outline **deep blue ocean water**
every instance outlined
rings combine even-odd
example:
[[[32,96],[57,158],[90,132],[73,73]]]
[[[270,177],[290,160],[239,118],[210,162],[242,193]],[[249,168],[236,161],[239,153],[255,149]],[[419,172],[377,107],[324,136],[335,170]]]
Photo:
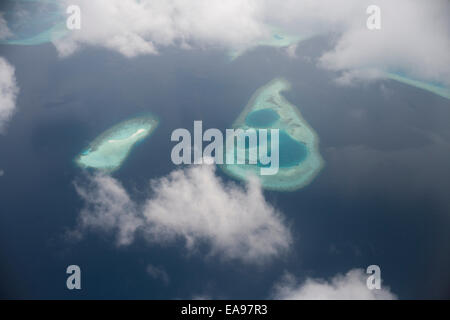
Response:
[[[301,280],[309,277],[328,278],[351,269],[377,264],[381,267],[383,281],[401,298],[449,298],[450,236],[450,202],[448,195],[450,184],[450,108],[448,100],[395,82],[339,88],[332,82],[334,74],[319,69],[307,59],[293,59],[274,49],[259,48],[230,63],[224,52],[163,50],[161,55],[127,59],[117,54],[98,49],[86,49],[68,59],[59,59],[51,44],[31,47],[0,46],[1,55],[14,65],[21,92],[18,99],[18,110],[11,122],[7,134],[0,137],[0,167],[4,172],[0,182],[0,298],[190,298],[195,295],[206,295],[218,298],[267,298],[273,286],[287,270]],[[73,159],[97,135],[113,125],[135,114],[149,111],[161,117],[160,126],[151,137],[135,148],[123,167],[113,174],[137,200],[145,197],[150,179],[164,176],[176,168],[170,160],[170,134],[176,128],[193,129],[193,120],[203,120],[203,128],[229,128],[258,88],[280,75],[292,82],[292,90],[285,95],[290,102],[299,107],[304,117],[320,136],[320,149],[326,164],[320,175],[307,187],[291,193],[265,192],[266,198],[285,215],[294,236],[294,245],[290,253],[262,267],[205,258],[202,254],[188,254],[181,243],[164,246],[150,245],[139,238],[132,246],[117,248],[111,236],[91,233],[79,242],[68,241],[65,235],[66,230],[73,228],[83,204],[76,193],[72,182],[85,179],[82,171],[74,165]],[[82,290],[75,292],[66,290],[66,266],[76,264],[82,268]],[[163,266],[171,278],[169,286],[149,277],[145,270],[148,264]],[[301,44],[301,56],[317,56],[324,47],[323,38]],[[217,170],[225,182],[231,179]]]

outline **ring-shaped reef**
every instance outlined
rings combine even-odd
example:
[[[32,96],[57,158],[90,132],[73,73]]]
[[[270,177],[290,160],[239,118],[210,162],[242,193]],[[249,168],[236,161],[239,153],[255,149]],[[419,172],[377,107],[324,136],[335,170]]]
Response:
[[[316,177],[323,167],[324,161],[319,151],[319,138],[314,130],[303,117],[298,109],[283,97],[282,92],[290,89],[290,83],[283,78],[277,78],[256,91],[247,105],[232,125],[233,129],[253,129],[257,130],[266,129],[279,129],[279,171],[273,175],[261,175],[260,169],[263,165],[259,161],[255,164],[235,164],[224,164],[219,167],[228,175],[239,180],[246,181],[252,176],[257,176],[263,188],[270,190],[285,191],[292,191],[306,186]],[[237,144],[228,144],[234,148],[235,161],[237,152]],[[268,134],[267,146],[270,146],[271,135]],[[247,140],[245,146],[247,150],[249,146]],[[248,150],[246,156],[248,160]]]

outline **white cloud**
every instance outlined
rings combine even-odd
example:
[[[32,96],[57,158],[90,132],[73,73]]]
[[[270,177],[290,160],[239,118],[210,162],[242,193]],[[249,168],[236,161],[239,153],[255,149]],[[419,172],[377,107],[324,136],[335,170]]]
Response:
[[[15,70],[13,66],[9,64],[7,60],[0,56],[0,133],[4,132],[6,128],[7,123],[11,118],[15,110],[16,106],[16,100],[19,90],[16,81],[15,74]]]
[[[4,170],[0,169],[0,177],[4,175]]]
[[[220,47],[237,50],[250,47],[269,34],[267,26],[274,25],[284,28],[290,33],[299,35],[332,34],[332,47],[319,58],[319,64],[323,67],[343,73],[342,84],[362,78],[371,79],[381,77],[383,71],[402,71],[420,79],[438,81],[450,84],[450,3],[445,0],[436,0],[431,3],[423,0],[379,0],[375,3],[381,8],[381,30],[371,31],[366,28],[367,13],[366,8],[374,2],[367,0],[345,0],[337,2],[332,0],[286,0],[281,2],[273,0],[193,0],[189,1],[177,0],[70,0],[68,4],[79,4],[82,11],[82,29],[71,33],[67,39],[55,42],[61,55],[71,54],[81,45],[85,44],[105,47],[119,52],[128,57],[144,54],[156,54],[159,48],[172,45],[183,47]]]
[[[213,300],[213,298],[209,295],[194,295],[191,300]]]
[[[185,240],[187,250],[195,251],[200,244],[207,244],[210,249],[210,255],[220,256],[224,259],[234,259],[252,263],[258,263],[279,255],[287,250],[291,243],[291,234],[281,214],[265,201],[261,188],[256,180],[251,180],[245,188],[232,183],[226,184],[216,176],[214,166],[204,165],[175,171],[166,177],[151,181],[151,192],[147,200],[141,206],[133,201],[119,182],[111,177],[98,175],[90,177],[90,183],[83,185],[77,184],[77,191],[86,204],[80,214],[78,231],[82,233],[86,228],[116,233],[118,245],[126,245],[131,243],[138,232],[151,243],[170,243],[180,239]]]
[[[244,1],[236,0],[223,1],[219,0],[193,0],[189,1],[177,0],[144,0],[140,1],[132,0],[69,0],[67,4],[77,5],[81,7],[82,21],[81,30],[74,31],[68,38],[55,43],[61,55],[67,55],[73,53],[81,44],[96,45],[115,50],[128,57],[144,54],[157,54],[157,48],[172,45],[180,45],[187,48],[192,45],[201,46],[244,46],[250,41],[262,36],[265,28],[257,18],[260,7],[255,0]]]
[[[409,73],[411,76],[433,81],[440,81],[450,85],[450,34],[450,2],[437,0],[431,3],[418,0],[380,0],[375,3],[381,8],[381,30],[369,31],[365,24],[367,16],[362,15],[363,11],[353,13],[345,18],[348,22],[343,28],[333,49],[325,53],[320,59],[321,65],[332,70],[341,71],[375,69],[379,71],[399,71]],[[370,79],[374,74],[361,72],[352,76]],[[359,9],[363,9],[360,2]]]
[[[292,45],[291,45],[286,48],[286,52],[289,57],[293,58],[297,58],[296,52],[298,45],[296,44]]]
[[[342,72],[339,77],[336,78],[335,81],[337,84],[345,86],[355,85],[359,82],[363,81],[367,82],[385,77],[385,75],[383,71],[379,69],[373,68],[368,69],[361,69],[347,70]]]
[[[329,281],[314,279],[307,279],[304,283],[298,284],[294,277],[290,274],[286,275],[282,282],[275,286],[274,298],[282,300],[391,300],[397,298],[390,290],[382,285],[381,289],[368,290],[366,283],[368,275],[361,269],[352,269],[344,275],[337,275]]]
[[[170,278],[166,271],[163,268],[159,267],[149,264],[146,269],[147,272],[152,278],[160,280],[166,285],[170,282]]]

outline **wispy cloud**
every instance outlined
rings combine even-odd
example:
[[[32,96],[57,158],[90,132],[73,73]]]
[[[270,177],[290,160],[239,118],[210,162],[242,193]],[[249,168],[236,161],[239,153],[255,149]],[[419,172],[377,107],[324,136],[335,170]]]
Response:
[[[205,244],[210,248],[209,255],[218,256],[226,260],[238,260],[249,263],[260,263],[280,255],[288,250],[292,241],[290,232],[281,213],[265,201],[261,188],[257,180],[251,180],[246,187],[224,182],[216,176],[214,166],[204,165],[175,171],[165,177],[151,181],[151,191],[144,203],[140,204],[134,202],[120,183],[112,177],[99,175],[91,176],[88,184],[77,184],[77,191],[86,204],[79,217],[78,233],[82,235],[86,230],[96,230],[115,233],[118,245],[127,245],[133,242],[136,235],[140,234],[150,243],[172,243],[179,239],[184,239],[187,250],[196,251],[200,244]]]
[[[157,280],[161,280],[166,286],[170,282],[170,278],[166,271],[163,268],[159,267],[149,264],[146,269],[147,273],[153,278]]]

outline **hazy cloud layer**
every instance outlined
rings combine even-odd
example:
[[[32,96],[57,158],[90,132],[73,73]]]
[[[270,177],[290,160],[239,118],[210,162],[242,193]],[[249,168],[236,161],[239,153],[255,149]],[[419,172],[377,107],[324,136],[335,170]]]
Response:
[[[55,43],[61,55],[68,55],[84,44],[104,47],[115,50],[128,57],[144,54],[156,54],[161,47],[175,45],[183,48],[198,47],[204,48],[219,47],[227,49],[242,49],[253,45],[268,34],[268,25],[276,25],[298,35],[330,34],[331,48],[318,58],[319,66],[340,72],[339,82],[346,84],[359,79],[370,79],[382,77],[384,71],[401,71],[422,79],[439,81],[450,84],[450,3],[445,0],[437,0],[430,2],[419,0],[380,0],[375,3],[381,8],[381,30],[371,31],[366,28],[367,13],[366,9],[374,1],[356,0],[344,0],[338,2],[331,0],[287,0],[282,2],[273,0],[194,0],[190,1],[176,0],[96,0],[70,0],[70,4],[79,4],[82,12],[82,29],[74,32],[66,39]]]
[[[146,201],[141,205],[134,202],[120,183],[112,177],[96,175],[89,178],[89,183],[75,186],[86,205],[80,214],[77,232],[82,235],[84,231],[91,229],[115,233],[118,245],[131,244],[138,233],[151,243],[172,243],[179,239],[184,240],[188,250],[195,251],[200,244],[207,244],[211,255],[216,255],[225,259],[235,259],[247,262],[261,262],[279,255],[287,250],[291,243],[290,231],[285,224],[281,213],[266,202],[257,180],[253,180],[244,188],[234,184],[225,184],[215,174],[214,166],[205,165],[172,172],[169,176],[151,181],[151,190]]]
[[[19,91],[16,80],[15,75],[15,70],[13,66],[9,64],[7,60],[0,56],[0,133],[3,133],[5,131],[7,123],[13,115],[16,107],[16,99]]]
[[[361,269],[352,269],[344,275],[337,275],[328,281],[317,279],[308,279],[302,283],[298,283],[292,275],[286,275],[282,282],[275,286],[274,298],[282,300],[391,300],[397,298],[390,290],[382,285],[381,289],[368,290],[366,283],[368,275]]]

